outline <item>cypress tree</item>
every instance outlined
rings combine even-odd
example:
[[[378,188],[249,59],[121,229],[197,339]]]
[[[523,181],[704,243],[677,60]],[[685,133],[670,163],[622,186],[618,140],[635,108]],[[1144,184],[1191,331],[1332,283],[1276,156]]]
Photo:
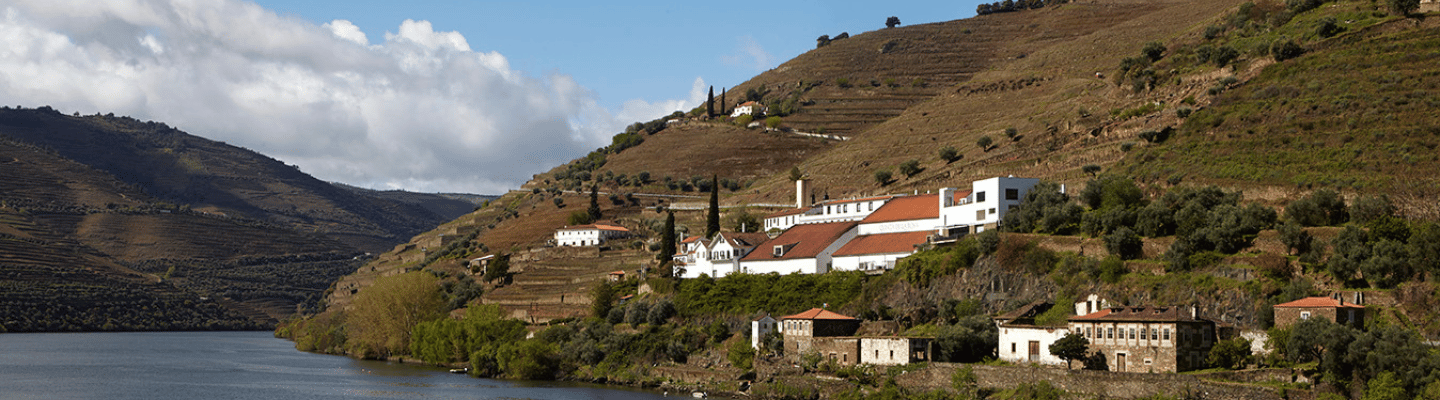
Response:
[[[667,211],[667,216],[663,227],[661,248],[659,252],[656,256],[657,260],[661,260],[663,266],[663,261],[669,260],[676,252],[676,239],[674,225],[674,217],[673,212]]]
[[[722,88],[720,106],[720,115],[728,115],[727,108],[726,93],[728,90],[728,88]]]
[[[598,202],[598,185],[592,185],[590,195],[590,203],[588,211],[589,216],[592,222],[597,221],[601,218],[602,214]]]
[[[710,118],[715,116],[714,103],[714,93],[713,86],[710,86],[706,105],[707,109],[707,114]]]
[[[720,231],[720,221],[718,205],[718,175],[712,175],[711,194],[709,204],[709,210],[707,215],[706,238],[712,237]]]

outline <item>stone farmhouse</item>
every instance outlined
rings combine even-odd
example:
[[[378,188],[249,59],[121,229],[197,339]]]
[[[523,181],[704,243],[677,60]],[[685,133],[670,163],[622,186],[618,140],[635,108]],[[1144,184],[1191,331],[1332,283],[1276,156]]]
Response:
[[[1089,340],[1092,354],[1097,353],[1104,359],[1110,371],[1127,372],[1180,372],[1204,368],[1205,358],[1217,340],[1216,322],[1198,316],[1194,306],[1119,306],[1100,309],[1094,313],[1070,318],[1070,331],[1082,334]]]
[[[778,331],[778,322],[766,312],[763,316],[751,321],[751,329],[750,340],[753,349],[758,350],[760,349],[762,341],[766,335]]]
[[[1363,328],[1365,319],[1365,307],[1358,303],[1364,299],[1360,292],[1355,292],[1352,301],[1347,302],[1342,294],[1337,294],[1330,297],[1310,297],[1276,305],[1274,307],[1275,327],[1287,328],[1307,319],[1317,317],[1326,318],[1334,322],[1359,328]]]
[[[554,240],[557,246],[598,246],[610,240],[628,237],[632,234],[628,229],[619,226],[604,224],[594,224],[592,225],[568,226],[557,229],[554,235]]]
[[[780,318],[779,328],[784,337],[784,355],[793,362],[798,362],[804,354],[814,353],[839,366],[847,366],[859,364],[884,365],[904,365],[914,362],[931,361],[933,338],[885,336],[854,336],[861,326],[861,320],[819,308],[814,308],[801,313]]]

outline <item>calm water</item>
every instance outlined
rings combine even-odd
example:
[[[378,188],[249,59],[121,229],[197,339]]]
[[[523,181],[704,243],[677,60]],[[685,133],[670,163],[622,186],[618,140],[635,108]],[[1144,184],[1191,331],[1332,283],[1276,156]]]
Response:
[[[662,399],[659,393],[562,383],[499,381],[473,378],[439,369],[297,352],[290,341],[274,338],[267,332],[183,332],[163,333],[0,334],[0,399],[344,399],[367,398],[402,399],[554,399],[558,400],[607,399]]]

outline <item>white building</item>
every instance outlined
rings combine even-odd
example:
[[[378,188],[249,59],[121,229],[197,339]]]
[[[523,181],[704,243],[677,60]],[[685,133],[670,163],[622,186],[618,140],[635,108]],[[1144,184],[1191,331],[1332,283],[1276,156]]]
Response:
[[[852,270],[875,271],[894,269],[898,259],[911,255],[916,251],[916,246],[926,243],[930,235],[935,232],[939,224],[938,211],[938,194],[894,197],[871,213],[856,226],[857,236],[834,254],[833,270]]]
[[[757,249],[741,259],[739,272],[757,274],[771,273],[786,274],[795,273],[816,274],[828,272],[832,266],[832,254],[854,238],[856,222],[833,222],[831,223],[805,224],[793,227],[776,237],[761,243]]]
[[[569,226],[558,229],[553,237],[557,246],[598,246],[609,240],[627,237],[631,234],[628,229],[618,226],[599,224],[592,225]]]
[[[940,225],[939,236],[957,237],[990,229],[995,229],[1008,211],[1019,205],[1029,190],[1038,183],[1038,179],[1029,178],[997,177],[973,182],[970,191],[964,191],[954,188],[941,188],[939,202]]]
[[[748,101],[737,106],[732,112],[731,117],[736,118],[745,115],[751,115],[756,117],[764,115],[768,109],[762,104],[752,101]]]
[[[934,339],[915,337],[861,337],[859,344],[859,362],[865,364],[890,366],[895,365],[905,365],[915,362],[926,362],[931,360],[931,344]]]
[[[746,256],[761,243],[769,239],[764,233],[722,233],[717,234],[713,240],[706,241],[702,239],[695,241],[700,243],[686,257],[686,263],[682,265],[678,263],[674,266],[676,276],[683,278],[697,278],[703,274],[715,278],[720,278],[740,270],[740,259]]]
[[[752,346],[757,351],[760,349],[763,338],[767,335],[777,330],[777,321],[768,314],[751,321],[751,333],[750,337]]]
[[[1044,301],[1036,301],[1020,308],[993,318],[997,326],[999,335],[997,356],[1001,360],[1016,363],[1035,363],[1049,365],[1065,365],[1065,361],[1049,353],[1049,347],[1069,333],[1067,320],[1056,326],[1044,326],[1036,325],[1035,318],[1055,305]]]

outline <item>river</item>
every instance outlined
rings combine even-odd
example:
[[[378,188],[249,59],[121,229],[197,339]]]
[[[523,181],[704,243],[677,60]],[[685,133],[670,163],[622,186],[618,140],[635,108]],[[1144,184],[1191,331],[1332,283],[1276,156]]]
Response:
[[[275,338],[268,332],[163,332],[159,333],[82,333],[0,334],[0,398],[9,399],[385,399],[553,399],[558,400],[663,399],[662,393],[561,382],[537,382],[478,379],[436,368],[364,360],[296,351],[290,341]]]

